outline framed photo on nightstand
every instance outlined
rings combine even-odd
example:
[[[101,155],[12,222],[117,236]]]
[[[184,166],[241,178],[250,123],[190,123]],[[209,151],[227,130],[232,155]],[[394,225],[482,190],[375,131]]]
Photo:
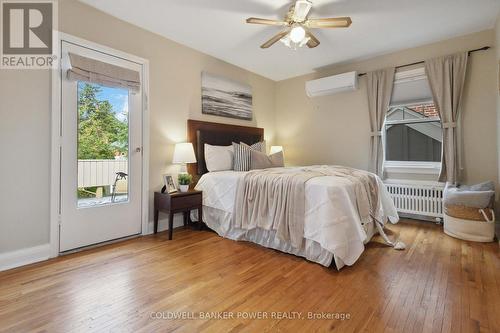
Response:
[[[162,193],[168,192],[166,193],[172,193],[177,191],[177,188],[175,184],[173,176],[170,174],[164,174],[163,176],[164,186],[162,189]]]

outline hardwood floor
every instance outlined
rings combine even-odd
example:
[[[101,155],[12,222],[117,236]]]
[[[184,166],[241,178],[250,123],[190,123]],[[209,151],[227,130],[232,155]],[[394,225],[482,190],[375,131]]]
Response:
[[[175,230],[173,241],[167,241],[164,233],[131,240],[0,273],[0,332],[46,331],[51,332],[106,332],[165,332],[169,331],[190,332],[198,331],[217,332],[297,332],[328,331],[349,332],[500,332],[500,263],[498,243],[483,244],[460,241],[446,236],[439,227],[431,223],[404,221],[388,228],[399,234],[409,247],[404,251],[397,251],[375,242],[370,243],[359,261],[352,267],[345,267],[339,272],[296,257],[248,243],[226,240],[209,231]],[[350,319],[308,319],[308,312],[318,315],[334,313],[348,315]],[[235,318],[214,320],[200,319],[200,312],[231,316]],[[167,317],[182,314],[197,317],[180,320]],[[260,314],[263,319],[248,319],[241,316]]]

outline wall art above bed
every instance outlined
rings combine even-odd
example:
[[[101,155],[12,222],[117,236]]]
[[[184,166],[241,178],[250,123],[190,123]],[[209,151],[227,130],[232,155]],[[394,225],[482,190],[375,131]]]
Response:
[[[252,120],[252,91],[249,85],[214,75],[206,72],[202,72],[202,113],[207,114],[247,120]]]

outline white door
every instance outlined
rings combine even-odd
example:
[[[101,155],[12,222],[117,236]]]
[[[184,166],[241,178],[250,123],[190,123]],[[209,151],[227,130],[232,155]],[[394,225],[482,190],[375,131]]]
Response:
[[[141,233],[142,141],[142,92],[133,93],[121,88],[113,88],[81,81],[72,81],[67,79],[66,72],[69,66],[68,52],[137,71],[142,74],[142,65],[102,52],[63,41],[61,47],[62,64],[61,69],[61,125],[62,140],[61,147],[61,191],[60,204],[61,210],[60,233],[60,252]]]

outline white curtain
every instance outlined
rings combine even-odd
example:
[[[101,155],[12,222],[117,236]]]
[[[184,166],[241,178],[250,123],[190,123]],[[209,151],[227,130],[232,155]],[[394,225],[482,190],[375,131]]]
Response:
[[[368,104],[370,120],[370,126],[371,130],[370,137],[370,171],[378,175],[379,177],[384,178],[383,162],[384,158],[384,150],[382,142],[382,129],[389,106],[391,98],[395,73],[395,68],[389,68],[367,73],[367,84]]]
[[[69,53],[71,67],[67,72],[67,76],[69,80],[82,81],[104,85],[110,87],[115,87],[128,89],[130,92],[135,93],[140,90],[140,73],[136,71],[114,65],[78,55],[71,53]]]
[[[441,119],[443,131],[442,152],[442,161],[439,181],[445,182],[456,183],[460,180],[460,174],[459,165],[460,155],[457,136],[461,100],[464,86],[468,55],[466,52],[456,54],[437,58],[425,61],[425,66],[426,72],[432,92],[435,105],[439,113]]]

